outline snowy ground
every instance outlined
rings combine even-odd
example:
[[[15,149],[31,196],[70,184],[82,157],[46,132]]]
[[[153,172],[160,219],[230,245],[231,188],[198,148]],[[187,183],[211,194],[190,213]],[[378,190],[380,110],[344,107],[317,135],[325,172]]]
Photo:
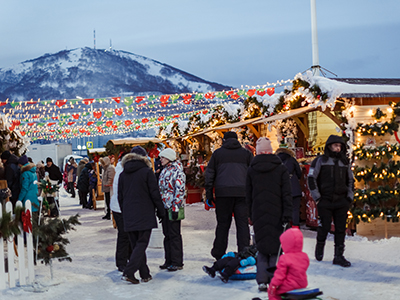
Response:
[[[184,270],[176,272],[161,271],[158,266],[163,263],[163,249],[151,248],[147,250],[148,262],[153,278],[151,282],[134,285],[120,280],[122,274],[116,270],[114,259],[116,232],[110,221],[102,220],[103,210],[84,210],[79,207],[77,198],[72,199],[63,191],[61,197],[61,212],[64,218],[79,212],[81,225],[67,236],[71,243],[67,249],[74,261],[70,262],[53,262],[54,278],[51,282],[49,267],[39,264],[35,270],[38,284],[34,287],[19,287],[0,291],[0,299],[15,300],[58,299],[150,299],[154,300],[177,299],[249,299],[256,297],[267,298],[266,294],[258,292],[255,280],[241,281],[234,281],[224,284],[218,278],[212,279],[201,270],[202,265],[212,265],[213,259],[210,255],[216,221],[214,212],[206,211],[201,204],[187,205],[186,218],[182,223],[184,247]],[[309,255],[311,264],[308,270],[309,287],[318,287],[324,292],[323,299],[386,299],[399,299],[400,289],[400,238],[392,238],[388,240],[369,241],[363,237],[347,237],[345,257],[352,262],[353,266],[347,269],[332,265],[333,249],[333,237],[329,236],[324,260],[318,263],[313,257],[316,233],[309,230],[302,230],[304,235],[304,251]],[[229,250],[235,250],[235,236],[234,227],[232,225]]]

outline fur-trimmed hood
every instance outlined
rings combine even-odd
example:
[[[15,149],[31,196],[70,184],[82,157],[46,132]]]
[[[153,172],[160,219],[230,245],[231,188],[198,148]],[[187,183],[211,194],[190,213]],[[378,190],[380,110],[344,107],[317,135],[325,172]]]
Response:
[[[99,159],[100,164],[105,167],[105,168],[109,166],[111,162],[109,158],[110,157],[103,157]]]
[[[143,162],[146,166],[150,168],[152,167],[151,162],[147,157],[134,153],[129,153],[125,155],[121,161],[121,164],[125,171],[126,164],[129,162],[134,161]]]
[[[278,148],[275,152],[276,156],[277,155],[280,153],[284,153],[289,155],[295,158],[295,153],[291,150],[287,148]]]
[[[21,167],[21,173],[22,173],[26,171],[33,170],[31,171],[36,173],[36,165],[33,163],[29,163]]]

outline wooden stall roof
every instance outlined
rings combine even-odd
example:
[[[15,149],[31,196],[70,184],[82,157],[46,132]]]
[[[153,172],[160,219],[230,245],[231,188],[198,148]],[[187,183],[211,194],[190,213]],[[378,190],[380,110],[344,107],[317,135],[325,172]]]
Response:
[[[208,128],[193,134],[190,134],[190,136],[195,136],[203,134],[214,131],[224,130],[228,130],[230,129],[248,125],[251,124],[255,124],[253,123],[259,120],[263,118],[262,117],[258,117],[256,118],[250,119],[233,123],[227,123],[223,125],[211,128]]]
[[[260,118],[260,120],[258,120],[252,123],[253,124],[257,124],[273,122],[279,120],[281,120],[289,118],[305,113],[313,111],[318,110],[318,108],[307,106],[306,107],[296,108],[298,109],[293,109],[289,111],[278,114],[272,116]]]
[[[109,140],[115,145],[121,145],[125,144],[134,146],[135,145],[141,145],[146,144],[149,142],[157,143],[161,143],[163,141],[159,139],[154,137],[139,137],[137,138],[129,138],[119,139]]]
[[[95,152],[99,153],[103,153],[107,150],[103,147],[102,148],[98,148],[88,149],[88,152],[91,153],[97,153]]]

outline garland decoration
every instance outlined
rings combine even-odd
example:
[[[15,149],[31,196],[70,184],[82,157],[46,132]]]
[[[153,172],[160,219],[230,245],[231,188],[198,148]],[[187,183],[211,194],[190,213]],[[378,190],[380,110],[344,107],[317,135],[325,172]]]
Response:
[[[255,97],[250,97],[245,100],[243,104],[244,108],[243,107],[244,111],[240,119],[245,120],[263,116],[264,115],[268,113],[268,110],[270,106],[269,104],[265,105],[261,102]]]
[[[364,167],[357,167],[359,166],[354,167],[354,176],[357,181],[364,180],[365,183],[370,182],[387,181],[396,178],[400,178],[400,161],[394,162],[396,161],[390,161],[387,163],[382,163],[378,167],[376,163],[371,167],[368,166]]]
[[[396,144],[390,144],[386,141],[383,145],[370,147],[364,144],[359,144],[354,147],[354,159],[360,161],[366,161],[368,165],[362,166],[354,166],[353,171],[355,179],[359,182],[364,181],[364,187],[355,190],[353,206],[351,210],[350,218],[354,218],[357,223],[361,221],[366,222],[370,222],[375,218],[380,217],[389,221],[398,222],[400,215],[400,190],[399,186],[400,170],[400,161],[397,160],[400,153],[400,145]],[[379,107],[372,115],[375,118],[375,122],[370,124],[357,124],[356,132],[358,136],[375,136],[396,135],[399,125],[396,120],[400,113],[400,102],[395,104],[390,102],[393,112],[390,120],[385,122],[378,122],[386,116]]]
[[[24,210],[24,208],[20,206],[14,208],[14,217],[12,213],[13,212],[7,212],[3,207],[2,216],[0,219],[0,237],[4,239],[7,239],[14,236],[14,235],[18,235],[21,233],[20,229],[21,219],[21,215]]]
[[[387,120],[384,124],[380,123],[364,124],[359,123],[356,125],[358,125],[356,130],[358,135],[365,136],[369,135],[378,136],[383,136],[387,134],[391,134],[392,135],[396,132],[398,131],[399,125],[398,123],[394,121],[394,118],[393,120],[389,122]]]
[[[375,136],[383,136],[387,134],[393,135],[398,131],[399,125],[396,119],[400,114],[400,110],[399,103],[395,104],[392,102],[389,104],[392,106],[393,110],[392,118],[388,121],[383,122],[377,122],[382,118],[387,116],[383,113],[379,107],[378,107],[373,115],[375,119],[375,122],[370,124],[364,124],[358,123],[356,129],[357,135],[362,136],[372,135]]]
[[[322,90],[318,84],[309,82],[313,82],[308,77],[304,78],[301,76],[297,76],[293,82],[291,89],[285,89],[282,96],[279,97],[277,105],[274,108],[274,113],[279,113],[288,110],[299,108],[307,103],[318,102],[326,103],[330,98],[328,92]]]
[[[391,159],[399,154],[400,154],[400,145],[397,144],[393,144],[385,143],[385,145],[379,146],[372,148],[368,148],[363,144],[361,144],[355,147],[353,152],[355,160],[372,160],[372,159],[376,160],[387,159]]]

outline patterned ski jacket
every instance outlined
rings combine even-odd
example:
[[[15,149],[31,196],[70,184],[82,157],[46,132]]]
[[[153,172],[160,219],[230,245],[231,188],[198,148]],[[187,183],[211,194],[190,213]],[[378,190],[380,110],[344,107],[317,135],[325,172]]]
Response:
[[[183,171],[183,167],[180,161],[173,161],[166,165],[162,171],[160,175],[159,182],[159,187],[163,203],[165,208],[168,209],[172,207],[173,211],[179,211],[180,207],[184,206],[185,192],[186,176]]]

